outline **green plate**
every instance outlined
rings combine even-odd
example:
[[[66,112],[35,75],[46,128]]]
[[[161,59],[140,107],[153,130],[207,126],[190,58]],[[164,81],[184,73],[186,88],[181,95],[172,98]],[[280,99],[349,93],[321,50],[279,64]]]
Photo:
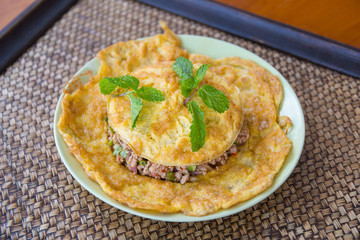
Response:
[[[286,180],[292,172],[296,165],[300,157],[303,147],[305,135],[305,124],[302,109],[298,99],[295,93],[289,84],[285,79],[277,70],[264,60],[258,56],[238,46],[216,39],[198,36],[188,35],[179,35],[182,41],[182,47],[186,49],[191,53],[203,54],[214,58],[218,58],[230,56],[237,56],[246,59],[250,59],[279,77],[283,85],[284,91],[284,98],[280,108],[280,115],[286,115],[292,120],[293,124],[287,135],[292,142],[293,146],[274,182],[270,187],[250,200],[237,204],[230,208],[224,210],[220,210],[212,214],[201,217],[192,217],[180,213],[172,214],[164,214],[152,211],[132,208],[125,205],[115,200],[103,192],[103,191],[97,183],[89,179],[78,160],[69,152],[67,146],[58,131],[57,124],[62,111],[61,102],[63,94],[60,97],[55,111],[54,124],[54,132],[55,142],[62,160],[65,165],[74,178],[86,189],[94,195],[105,202],[119,209],[135,215],[157,220],[176,222],[190,222],[210,220],[227,216],[240,212],[258,203],[266,198],[280,187]],[[75,75],[76,76],[89,70],[96,74],[100,64],[100,59],[94,58],[80,69]],[[81,78],[83,83],[89,82],[89,77],[86,76]]]

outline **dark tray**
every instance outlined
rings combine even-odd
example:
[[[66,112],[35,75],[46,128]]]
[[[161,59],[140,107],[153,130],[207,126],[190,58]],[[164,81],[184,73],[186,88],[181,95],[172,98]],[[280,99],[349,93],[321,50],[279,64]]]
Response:
[[[0,35],[0,73],[2,72],[24,52],[37,39],[78,0],[37,0],[25,10],[15,19],[3,29],[1,30]]]
[[[360,49],[355,48],[293,27],[277,22],[234,8],[223,5],[212,1],[202,0],[139,0],[139,1],[177,14],[228,32],[266,45],[289,53],[310,61],[324,66],[356,77],[360,77]]]

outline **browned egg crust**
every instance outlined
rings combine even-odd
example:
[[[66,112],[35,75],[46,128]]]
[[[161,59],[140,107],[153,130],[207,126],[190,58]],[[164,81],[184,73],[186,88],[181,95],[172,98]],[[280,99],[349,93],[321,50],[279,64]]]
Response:
[[[200,216],[212,213],[220,209],[226,209],[237,203],[248,200],[268,188],[273,182],[291,148],[292,144],[286,136],[285,132],[291,124],[290,118],[278,115],[279,106],[283,96],[282,86],[278,78],[252,61],[233,57],[214,60],[203,55],[189,54],[186,50],[181,48],[181,43],[178,37],[163,24],[161,24],[166,33],[139,41],[120,42],[100,51],[97,57],[101,60],[102,64],[98,72],[89,83],[82,85],[75,91],[66,93],[62,101],[63,112],[58,125],[60,132],[68,146],[71,153],[80,161],[88,176],[99,184],[105,193],[120,202],[132,207],[152,210],[165,213],[181,212],[188,215]],[[103,118],[108,114],[106,98],[99,92],[98,82],[104,77],[121,76],[150,65],[155,66],[166,61],[175,61],[178,56],[188,57],[192,62],[199,64],[211,63],[211,72],[239,89],[244,99],[242,106],[244,119],[243,125],[249,129],[250,137],[235,156],[230,157],[226,165],[220,166],[218,171],[210,171],[205,176],[196,176],[196,181],[183,184],[155,179],[145,176],[134,174],[123,166],[117,163],[110,146],[108,146],[107,125]],[[283,123],[280,128],[279,118]]]

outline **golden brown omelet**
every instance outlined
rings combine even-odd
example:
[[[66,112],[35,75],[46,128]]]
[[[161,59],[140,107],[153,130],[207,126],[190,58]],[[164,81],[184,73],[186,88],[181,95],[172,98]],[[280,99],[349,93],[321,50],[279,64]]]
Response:
[[[165,101],[159,103],[147,102],[145,100],[135,128],[131,130],[131,105],[128,97],[109,97],[108,113],[110,125],[133,150],[138,155],[156,163],[173,166],[180,166],[195,165],[206,162],[216,158],[224,153],[232,145],[241,129],[243,123],[242,96],[237,86],[222,79],[216,74],[212,72],[212,67],[209,68],[201,84],[208,84],[215,87],[225,93],[229,100],[229,110],[221,114],[205,106],[198,95],[193,98],[204,112],[204,118],[207,133],[204,146],[198,152],[192,152],[190,140],[190,129],[192,118],[191,114],[183,103],[185,100],[180,90],[179,77],[171,67],[175,61],[167,61],[162,63],[142,68],[130,74],[139,79],[141,85],[153,87],[162,91],[165,96]],[[202,65],[194,63],[194,72]]]
[[[182,212],[188,215],[199,216],[212,213],[220,209],[227,208],[239,202],[245,201],[255,196],[270,186],[281,167],[292,145],[279,124],[278,108],[282,98],[282,87],[278,78],[256,64],[248,60],[244,60],[236,57],[214,60],[205,56],[193,54],[189,56],[186,50],[181,49],[179,39],[165,27],[165,33],[140,41],[132,41],[124,43],[118,43],[100,52],[98,57],[103,61],[98,73],[90,82],[71,93],[66,93],[62,102],[63,111],[58,126],[61,133],[70,150],[82,164],[89,177],[98,182],[105,192],[118,201],[133,207],[153,210],[166,213]],[[184,184],[161,180],[134,174],[123,166],[117,163],[108,144],[107,125],[103,118],[108,114],[106,97],[101,94],[98,87],[98,83],[102,77],[112,77],[127,74],[132,72],[145,83],[147,78],[145,68],[150,72],[156,72],[157,66],[171,66],[165,61],[175,61],[178,56],[188,57],[197,67],[202,63],[211,63],[210,73],[223,81],[228,87],[218,87],[222,90],[238,88],[243,98],[242,106],[245,126],[250,130],[250,139],[242,146],[237,154],[230,157],[226,165],[220,166],[218,170],[210,171],[206,175],[197,177],[194,182],[188,182]],[[288,127],[290,123],[288,118],[282,118],[285,122],[281,125]],[[230,92],[226,95],[231,98],[238,99]]]

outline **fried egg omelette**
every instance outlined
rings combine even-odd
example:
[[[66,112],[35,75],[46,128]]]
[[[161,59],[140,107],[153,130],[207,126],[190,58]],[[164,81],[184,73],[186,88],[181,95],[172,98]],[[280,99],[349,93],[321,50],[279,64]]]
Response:
[[[59,130],[71,153],[80,161],[88,176],[99,184],[104,191],[114,199],[131,207],[146,209],[167,213],[181,212],[188,215],[200,216],[212,213],[220,209],[226,209],[237,203],[250,199],[263,191],[271,185],[293,145],[285,135],[292,121],[287,116],[279,116],[279,106],[283,97],[282,86],[278,78],[252,61],[234,57],[214,59],[198,54],[190,54],[180,46],[182,41],[161,22],[164,33],[139,41],[119,42],[99,52],[97,56],[102,62],[97,74],[88,83],[71,90],[66,90],[62,102],[62,112],[58,125]],[[227,95],[231,106],[227,112],[220,114],[201,106],[195,95],[194,99],[204,112],[207,134],[204,147],[197,152],[191,152],[188,135],[190,126],[189,113],[184,110],[183,98],[179,92],[178,78],[170,67],[179,56],[190,59],[196,69],[203,64],[211,64],[204,78],[204,83],[217,87]],[[153,86],[163,91],[166,101],[159,103],[145,103],[136,127],[132,130],[130,126],[129,102],[127,98],[105,96],[100,93],[99,82],[103,77],[117,77],[127,74],[135,75],[144,86]],[[143,174],[145,170],[135,169],[127,161],[135,156],[148,162],[142,167],[163,166],[175,173],[184,172],[192,172],[207,166],[206,173],[192,175],[184,182],[178,182],[158,176]],[[116,138],[120,143],[126,145],[127,157],[122,158],[114,154],[114,147],[108,145],[109,139]],[[227,160],[217,165],[208,163],[225,156]],[[238,138],[245,135],[245,140],[240,143]]]
[[[131,120],[131,106],[128,98],[122,97],[110,97],[108,104],[108,116],[110,125],[132,149],[136,154],[152,162],[172,166],[197,165],[216,158],[224,153],[232,144],[238,135],[243,123],[243,117],[241,95],[238,88],[234,85],[220,79],[211,70],[207,72],[202,84],[210,84],[227,93],[230,100],[230,109],[223,114],[219,114],[213,110],[205,106],[197,94],[193,99],[198,102],[203,110],[207,129],[207,135],[205,140],[205,144],[198,152],[192,152],[191,148],[190,139],[191,114],[183,103],[185,99],[181,93],[180,89],[179,78],[171,67],[174,61],[169,61],[139,69],[131,74],[139,79],[142,84],[153,87],[162,91],[165,96],[165,101],[159,103],[145,102],[134,130],[130,128]],[[199,67],[197,63],[194,70]]]

